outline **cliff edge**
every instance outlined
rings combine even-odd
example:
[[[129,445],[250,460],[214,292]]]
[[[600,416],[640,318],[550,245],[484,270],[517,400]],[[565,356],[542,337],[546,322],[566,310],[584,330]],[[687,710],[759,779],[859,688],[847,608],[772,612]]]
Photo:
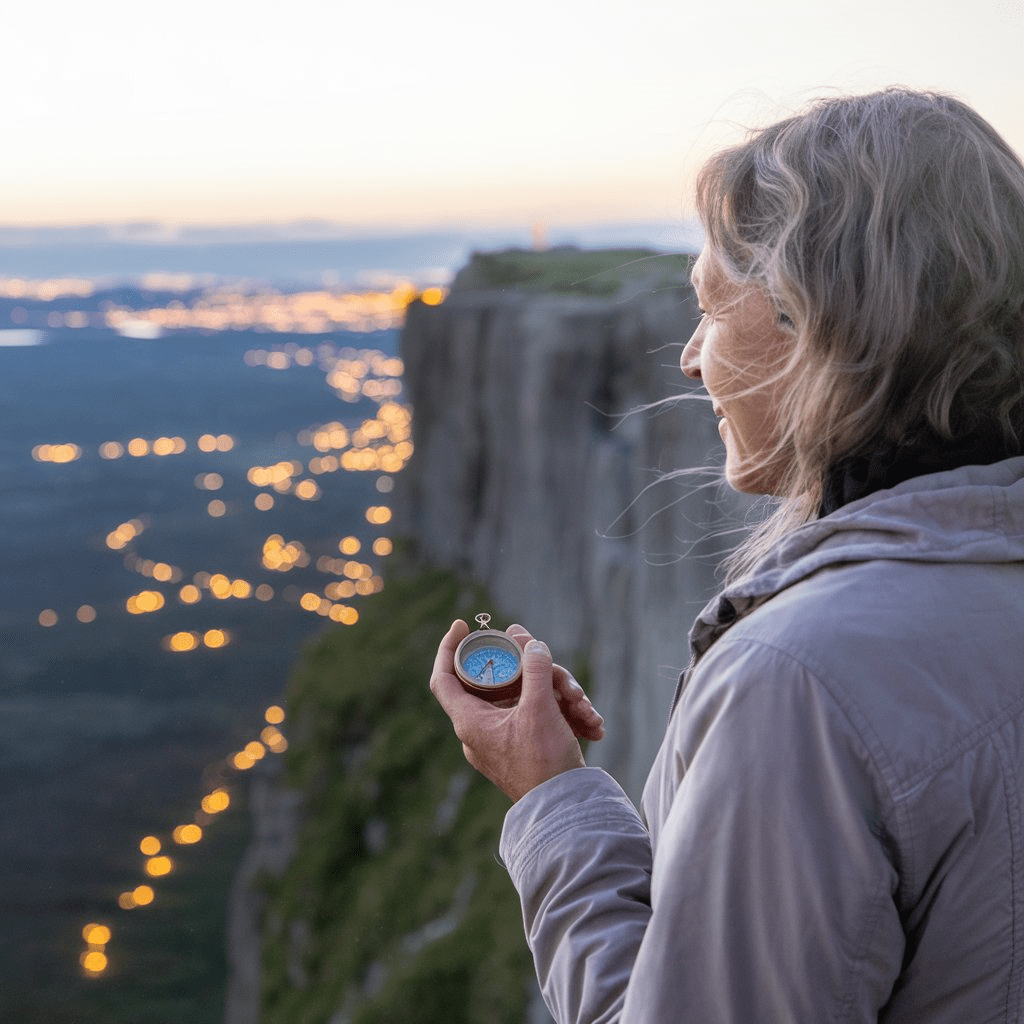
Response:
[[[415,456],[399,480],[399,530],[414,539],[424,559],[476,579],[527,627],[549,643],[557,659],[588,665],[590,690],[607,723],[607,738],[592,748],[589,759],[611,771],[636,799],[660,741],[674,684],[687,659],[687,634],[692,618],[714,591],[716,564],[726,544],[721,535],[734,524],[742,502],[718,488],[712,472],[665,479],[673,471],[703,467],[722,447],[709,405],[678,368],[679,356],[699,317],[688,279],[689,258],[640,250],[593,252],[563,249],[536,254],[514,250],[474,256],[441,306],[411,305],[401,340],[407,394],[413,406]]]
[[[636,799],[660,741],[675,681],[686,660],[689,622],[716,587],[715,567],[742,503],[717,487],[715,473],[671,474],[705,464],[721,447],[710,407],[678,370],[679,352],[698,320],[685,258],[643,251],[583,252],[563,249],[542,253],[510,252],[475,255],[441,306],[412,303],[401,341],[407,398],[413,406],[415,456],[396,481],[396,529],[413,553],[392,562],[383,593],[367,599],[358,624],[327,632],[296,670],[290,689],[286,778],[261,780],[253,791],[254,839],[233,890],[228,1024],[285,1021],[361,1024],[384,1021],[508,1024],[549,1019],[536,995],[514,892],[493,857],[507,799],[466,766],[457,740],[426,688],[437,640],[453,617],[489,611],[502,626],[513,616],[549,643],[557,659],[577,673],[606,719],[607,738],[589,748],[588,760],[609,769]]]

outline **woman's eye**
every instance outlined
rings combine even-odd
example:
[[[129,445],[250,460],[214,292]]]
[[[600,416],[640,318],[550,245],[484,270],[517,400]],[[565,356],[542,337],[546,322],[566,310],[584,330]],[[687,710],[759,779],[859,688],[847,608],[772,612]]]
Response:
[[[790,316],[784,312],[780,311],[778,315],[778,322],[784,326],[791,328],[795,326],[794,322]]]

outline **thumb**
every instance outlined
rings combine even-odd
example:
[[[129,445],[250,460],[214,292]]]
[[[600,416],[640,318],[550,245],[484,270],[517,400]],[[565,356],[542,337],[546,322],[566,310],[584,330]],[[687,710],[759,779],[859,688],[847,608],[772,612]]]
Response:
[[[531,640],[526,645],[523,652],[523,679],[520,703],[537,704],[548,701],[554,703],[552,656],[546,644],[537,640]]]

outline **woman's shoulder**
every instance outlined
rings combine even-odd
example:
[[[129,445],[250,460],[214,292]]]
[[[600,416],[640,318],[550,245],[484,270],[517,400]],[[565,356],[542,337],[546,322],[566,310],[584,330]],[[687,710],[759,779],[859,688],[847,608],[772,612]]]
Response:
[[[692,707],[694,701],[789,708],[795,729],[821,727],[817,704],[828,708],[830,727],[851,732],[878,759],[886,762],[893,779],[906,778],[1008,717],[1024,715],[1024,695],[1019,688],[1020,666],[1024,661],[1024,565],[877,560],[830,566],[785,589],[733,625],[707,652],[695,669],[684,694]],[[792,693],[800,693],[800,699],[787,704]]]

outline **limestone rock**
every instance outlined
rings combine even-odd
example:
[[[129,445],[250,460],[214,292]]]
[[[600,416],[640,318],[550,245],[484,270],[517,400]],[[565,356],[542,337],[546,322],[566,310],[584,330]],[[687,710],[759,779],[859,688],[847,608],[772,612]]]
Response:
[[[678,357],[698,318],[690,287],[677,281],[673,287],[622,289],[611,297],[545,294],[516,289],[453,291],[441,306],[411,305],[401,342],[407,394],[413,406],[415,457],[397,481],[398,531],[412,537],[426,559],[477,579],[511,615],[548,642],[557,658],[589,665],[594,701],[606,718],[607,738],[590,749],[589,759],[611,770],[636,798],[662,734],[675,681],[687,659],[686,636],[692,617],[714,590],[716,564],[728,541],[714,535],[734,524],[741,502],[715,485],[714,473],[661,479],[676,470],[705,466],[720,455],[721,444],[709,406],[678,370]],[[679,394],[687,398],[640,411]]]

